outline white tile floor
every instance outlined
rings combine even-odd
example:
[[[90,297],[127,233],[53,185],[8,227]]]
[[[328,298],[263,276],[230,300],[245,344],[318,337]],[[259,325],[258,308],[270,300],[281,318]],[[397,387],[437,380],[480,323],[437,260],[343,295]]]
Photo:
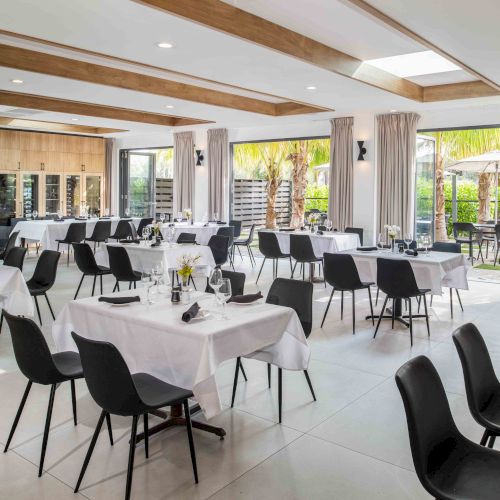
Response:
[[[195,435],[200,483],[196,486],[193,481],[186,435],[181,428],[151,438],[150,460],[145,460],[142,446],[137,448],[133,485],[133,498],[140,499],[324,499],[405,499],[428,498],[415,475],[410,453],[403,407],[393,377],[398,367],[413,356],[424,353],[434,362],[443,380],[458,427],[472,439],[478,441],[482,431],[468,413],[460,364],[451,337],[452,329],[467,321],[476,322],[485,337],[495,363],[500,367],[500,342],[496,322],[500,320],[500,284],[476,280],[471,283],[471,291],[461,293],[466,312],[455,309],[455,320],[450,320],[448,295],[436,299],[432,308],[431,339],[427,338],[424,321],[417,322],[414,346],[410,348],[408,331],[399,325],[392,332],[389,322],[383,322],[376,340],[372,339],[372,323],[362,319],[368,312],[368,299],[360,293],[357,302],[357,329],[355,337],[351,331],[350,296],[347,300],[344,321],[340,320],[340,298],[335,298],[323,329],[319,328],[329,293],[320,283],[314,286],[314,328],[310,338],[312,357],[309,371],[319,401],[313,403],[302,373],[285,372],[283,424],[277,425],[277,391],[275,370],[272,390],[268,390],[266,366],[262,363],[245,360],[244,364],[249,380],[239,383],[234,410],[229,408],[234,367],[234,360],[221,366],[217,376],[225,409],[212,423],[225,427],[228,435],[224,441],[199,431]],[[75,427],[72,420],[69,386],[62,385],[57,392],[43,478],[36,478],[49,387],[33,387],[9,453],[0,455],[0,498],[50,500],[81,498],[114,500],[124,496],[129,426],[129,420],[114,417],[115,446],[111,447],[105,433],[100,436],[79,496],[72,492],[99,413],[81,380],[77,385],[79,424]],[[4,443],[26,383],[15,362],[8,329],[5,325],[0,340],[0,443]],[[67,268],[62,258],[56,285],[49,294],[56,313],[73,295],[80,276],[73,263]],[[237,269],[247,273],[247,291],[267,290],[271,280],[271,263],[267,264],[259,285],[255,286],[256,270],[236,259]],[[52,323],[46,305],[41,301],[45,335],[53,347],[50,331]],[[32,252],[25,262],[25,276],[30,277],[36,260]],[[90,280],[80,293],[82,297],[90,295]],[[105,291],[111,291],[112,279],[106,278]],[[282,262],[279,270],[287,277],[288,267]]]

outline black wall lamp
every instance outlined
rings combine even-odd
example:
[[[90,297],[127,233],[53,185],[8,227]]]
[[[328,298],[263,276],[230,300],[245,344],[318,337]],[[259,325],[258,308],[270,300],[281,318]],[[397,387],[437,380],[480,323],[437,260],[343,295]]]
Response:
[[[201,166],[204,159],[204,156],[202,150],[198,149],[196,151],[195,149],[196,157],[196,166]]]
[[[364,156],[367,152],[366,146],[365,148],[364,145],[364,141],[357,141],[358,146],[359,148],[359,152],[357,160],[359,161],[363,161],[365,160]]]

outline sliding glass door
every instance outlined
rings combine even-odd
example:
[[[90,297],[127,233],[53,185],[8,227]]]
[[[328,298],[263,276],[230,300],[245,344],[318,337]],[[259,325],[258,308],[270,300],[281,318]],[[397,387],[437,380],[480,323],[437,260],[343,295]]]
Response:
[[[435,139],[431,137],[418,135],[417,140],[416,175],[415,178],[415,227],[414,234],[417,241],[425,234],[428,234],[432,242],[434,241],[435,229],[435,168],[436,164],[435,155]]]

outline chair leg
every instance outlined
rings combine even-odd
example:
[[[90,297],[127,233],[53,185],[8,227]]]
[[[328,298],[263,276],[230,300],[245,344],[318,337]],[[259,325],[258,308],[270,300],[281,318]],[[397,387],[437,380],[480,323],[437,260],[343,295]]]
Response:
[[[480,444],[481,446],[485,446],[488,440],[489,436],[490,435],[488,430],[486,428],[481,439]]]
[[[44,295],[46,299],[50,312],[54,320],[55,320],[55,316],[50,303],[48,297],[46,293],[44,293]]]
[[[81,286],[83,282],[85,275],[86,274],[83,274],[81,279],[80,281],[77,289],[73,300],[76,300],[78,294]]]
[[[235,374],[234,379],[232,395],[231,404],[231,408],[233,408],[234,404],[236,389],[238,381],[239,369],[241,362],[241,358],[237,356]]]
[[[379,295],[380,290],[378,286],[377,288],[376,299],[375,305],[377,306],[378,305]]]
[[[384,313],[385,308],[388,300],[388,296],[386,296],[383,306],[380,313],[376,328],[374,334],[373,338],[375,338],[377,334],[382,317]]]
[[[373,308],[371,290],[369,285],[367,289],[368,290],[368,294],[369,298],[370,308],[372,320],[372,324],[373,326],[375,325],[374,318]]]
[[[271,388],[271,364],[269,363],[267,363],[267,367],[268,383],[268,388]]]
[[[496,436],[494,433],[492,436],[491,434],[488,445],[489,448],[493,448],[494,447],[495,439],[496,441]]]
[[[266,260],[266,258],[265,256],[261,266],[256,282],[257,285],[259,279],[264,265]]]
[[[127,289],[131,290],[132,286],[132,281],[130,281],[129,284],[129,288]]]
[[[458,289],[455,289],[456,294],[459,302],[460,307],[463,313],[464,310],[461,299],[461,297],[460,297]]]
[[[76,396],[75,381],[71,379],[70,384],[71,388],[72,406],[74,423],[75,427],[77,424],[77,413]]]
[[[325,311],[321,325],[321,329],[322,328],[325,320],[331,303],[335,290],[334,288],[333,288]]]
[[[253,261],[252,266],[256,265],[256,261],[254,256],[253,251],[250,246],[251,245],[247,245],[247,248],[248,252],[251,257],[251,261]]]
[[[100,278],[100,293],[102,296],[103,292],[103,276],[101,273]]]
[[[352,290],[352,322],[353,336],[355,333],[355,292],[356,291]]]
[[[7,452],[20,418],[27,399],[32,385],[32,381],[28,381],[28,383],[25,390],[19,407],[17,412],[9,434],[7,442],[4,449],[4,453]]]
[[[247,381],[248,380],[242,363],[240,360],[240,369],[245,381]]]
[[[302,280],[305,281],[305,263],[300,264],[302,265]]]
[[[413,346],[413,326],[412,309],[411,300],[408,301],[409,322],[410,336],[411,346]]]
[[[97,275],[94,275],[93,283],[92,292],[91,296],[94,296],[95,288],[96,283]]]
[[[450,308],[451,318],[453,318],[453,299],[452,290],[451,288],[449,289],[450,295]]]
[[[278,397],[279,417],[279,422],[281,425],[282,419],[282,368],[278,368]]]
[[[430,307],[432,307],[433,303],[433,295],[431,295],[430,303]]]
[[[344,302],[344,291],[341,291],[341,320],[343,320],[343,316]]]
[[[295,270],[298,263],[296,260],[294,267],[293,265],[291,276],[291,279],[293,279]]]
[[[424,307],[426,319],[426,323],[428,334],[429,338],[430,337],[430,333],[429,318],[427,304],[427,302],[425,294],[423,296]]]
[[[0,313],[0,333],[1,333],[3,322],[3,313],[4,312]]]
[[[118,286],[118,281],[116,281],[115,285],[112,291],[113,294],[116,290]]]
[[[391,329],[394,329],[395,317],[395,301],[396,300],[392,299],[392,322]]]
[[[188,437],[190,452],[192,464],[195,481],[196,485],[198,482],[198,478],[196,457],[193,437],[191,420],[189,408],[187,399],[183,402],[186,426]]]
[[[499,246],[499,242],[497,241],[495,245],[496,245],[495,253],[494,266],[495,268],[498,260]]]
[[[132,423],[131,434],[129,450],[129,456],[127,474],[125,500],[129,500],[131,495],[132,480],[133,474],[133,468],[135,455],[136,441],[138,421],[138,415],[134,415]]]
[[[149,434],[148,417],[148,413],[143,414],[144,426],[144,435],[145,455],[146,459],[149,458]]]
[[[39,306],[38,302],[37,297],[38,296],[34,295],[34,299],[38,315],[40,324],[42,327],[42,321]]]
[[[316,401],[316,398],[312,384],[307,370],[304,370],[304,373],[310,390],[314,401]]]
[[[70,245],[68,243],[68,247],[67,260],[67,266],[69,266],[70,249]]]
[[[290,268],[292,272],[292,276],[293,275],[292,264],[291,256],[289,256]]]
[[[54,400],[56,388],[56,384],[51,385],[51,391],[50,393],[44,432],[42,443],[42,447],[39,467],[38,478],[42,476],[44,460],[47,446],[49,432]]]
[[[115,445],[114,444],[112,429],[110,414],[108,413],[107,412],[105,416],[106,418],[107,428],[111,446]]]

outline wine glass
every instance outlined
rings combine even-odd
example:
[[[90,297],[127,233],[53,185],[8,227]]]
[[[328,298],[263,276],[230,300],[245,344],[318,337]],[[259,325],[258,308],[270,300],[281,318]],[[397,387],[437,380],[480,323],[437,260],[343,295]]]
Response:
[[[333,221],[329,219],[328,218],[325,222],[325,224],[327,228],[328,231],[331,231],[333,226]]]
[[[183,216],[183,214],[180,210],[177,214],[177,218],[176,219],[178,223],[182,222]]]
[[[219,221],[219,214],[218,212],[214,212],[214,221],[217,222]]]
[[[231,298],[232,294],[231,285],[230,279],[226,278],[223,278],[220,286],[218,292],[218,297],[221,302],[223,310],[223,319],[228,319],[228,316],[226,314],[226,305],[227,301]]]
[[[151,227],[149,226],[145,226],[142,231],[143,238],[144,240],[146,246],[147,244],[147,242],[151,234]]]
[[[109,208],[105,208],[104,212],[104,216],[107,217],[110,215],[110,211]]]
[[[382,250],[386,248],[386,243],[385,234],[383,233],[379,233],[377,244],[378,248]]]
[[[222,272],[220,268],[216,267],[211,273],[209,280],[209,285],[214,291],[216,300],[216,304],[218,301],[218,292],[222,284],[223,277],[222,276]]]
[[[62,212],[63,211],[59,210],[57,212],[58,219],[60,220],[62,217]]]
[[[408,250],[410,249],[410,246],[413,240],[412,234],[410,232],[406,232],[404,237],[404,241],[406,245]]]
[[[428,258],[429,254],[429,247],[431,244],[431,242],[429,234],[423,234],[421,238],[421,243],[425,250],[425,254]]]
[[[127,207],[124,211],[125,216],[128,218],[130,215],[130,209],[128,208]]]
[[[34,218],[35,220],[38,216],[38,212],[37,210],[33,210],[32,213],[33,220]]]
[[[143,285],[146,289],[146,303],[148,304],[152,304],[152,302],[150,299],[150,289],[153,284],[151,273],[148,273],[144,271],[141,274],[141,281]]]
[[[162,224],[162,226],[164,222],[166,217],[165,214],[166,213],[161,213],[160,216],[160,220]]]

